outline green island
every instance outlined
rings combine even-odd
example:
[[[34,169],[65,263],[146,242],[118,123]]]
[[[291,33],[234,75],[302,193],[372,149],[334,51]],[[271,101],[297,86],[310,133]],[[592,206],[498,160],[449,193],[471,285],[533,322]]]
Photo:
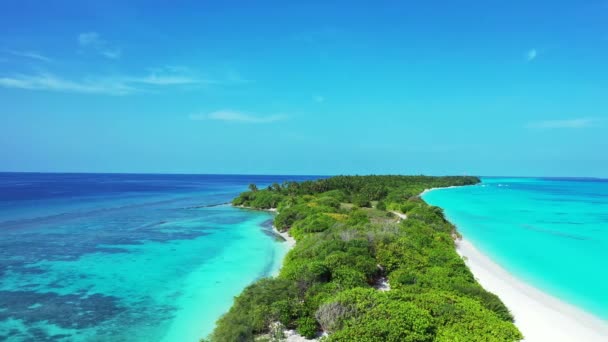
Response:
[[[282,341],[285,329],[293,329],[306,338],[320,338],[324,341],[407,341],[518,341],[523,337],[513,323],[513,317],[499,298],[481,287],[454,248],[459,235],[454,226],[444,218],[442,209],[428,205],[418,196],[426,189],[441,187],[472,185],[481,181],[476,177],[383,176],[337,176],[313,181],[274,184],[262,190],[251,184],[249,190],[233,200],[233,205],[256,209],[277,209],[274,226],[281,232],[287,232],[298,242],[289,252],[277,277],[261,279],[248,287],[235,300],[231,309],[219,319],[209,340],[215,342],[254,341]]]

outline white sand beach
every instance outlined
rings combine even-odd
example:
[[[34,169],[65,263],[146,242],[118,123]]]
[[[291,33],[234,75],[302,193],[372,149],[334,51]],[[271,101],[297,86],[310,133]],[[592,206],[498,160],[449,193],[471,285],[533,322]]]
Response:
[[[272,228],[274,232],[284,238],[287,244],[289,249],[291,249],[295,246],[296,242],[296,241],[292,236],[291,237],[287,231],[283,232],[280,232],[273,224]],[[266,210],[275,214],[278,214],[278,210],[275,208],[271,208]]]
[[[315,342],[319,339],[308,339],[298,334],[295,330],[291,329],[285,329],[283,332],[285,336],[285,342]],[[273,225],[272,227],[275,233],[281,236],[285,239],[288,249],[292,249],[296,244],[296,240],[291,236],[290,236],[288,232],[281,232]],[[277,212],[276,209],[270,209],[269,211]]]
[[[456,242],[458,253],[466,258],[466,263],[479,282],[485,289],[498,295],[511,311],[515,318],[515,324],[523,334],[526,342],[575,342],[579,341],[592,342],[608,341],[608,323],[576,307],[549,295],[517,279],[478,250],[475,246],[465,239],[461,239]]]
[[[293,248],[295,246],[296,242],[294,238],[287,233],[289,232],[282,232],[278,231],[274,225],[272,227],[275,233],[279,235],[285,239],[286,243],[289,247],[289,249]]]

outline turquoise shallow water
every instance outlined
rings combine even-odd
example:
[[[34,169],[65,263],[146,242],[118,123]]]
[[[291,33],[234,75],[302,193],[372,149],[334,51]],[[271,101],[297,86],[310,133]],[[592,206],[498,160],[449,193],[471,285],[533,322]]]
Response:
[[[218,317],[230,307],[234,296],[254,280],[276,273],[288,248],[269,233],[272,216],[265,212],[250,211],[217,204],[227,202],[253,182],[262,185],[289,179],[300,180],[308,177],[247,176],[7,174],[0,175],[0,341],[195,341],[211,332]]]
[[[430,204],[442,207],[448,219],[456,225],[461,234],[483,252],[515,276],[554,296],[579,307],[608,321],[608,273],[605,265],[608,260],[608,180],[578,179],[498,178],[483,178],[481,184],[473,186],[433,190],[424,194],[423,199]]]

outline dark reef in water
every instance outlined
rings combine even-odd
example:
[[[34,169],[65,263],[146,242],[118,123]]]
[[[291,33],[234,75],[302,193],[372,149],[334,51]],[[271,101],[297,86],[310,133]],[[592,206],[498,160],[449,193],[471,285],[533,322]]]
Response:
[[[283,242],[287,240],[273,229],[273,219],[270,219],[265,221],[261,224],[262,230],[263,233],[273,238],[278,241],[279,241]]]
[[[186,209],[192,209],[207,208],[216,207],[225,205],[229,205],[231,203],[229,202],[223,202],[225,203],[220,203],[203,205],[193,206],[185,208]]]

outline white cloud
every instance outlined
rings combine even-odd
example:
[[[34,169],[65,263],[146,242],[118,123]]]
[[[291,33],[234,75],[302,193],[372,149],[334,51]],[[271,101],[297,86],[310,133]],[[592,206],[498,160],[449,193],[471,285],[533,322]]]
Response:
[[[0,77],[0,87],[33,90],[97,94],[116,95],[126,95],[134,92],[154,89],[160,87],[164,87],[184,85],[189,85],[201,83],[210,83],[211,81],[200,79],[190,75],[167,72],[161,73],[152,73],[148,75],[136,77],[130,76],[98,77],[92,77],[76,80],[72,80],[51,74],[47,73],[43,73],[28,75],[19,74],[8,77]]]
[[[90,79],[79,81],[73,81],[65,79],[49,74],[40,74],[36,75],[19,75],[12,77],[6,77],[0,78],[0,86],[7,88],[14,88],[32,90],[42,90],[64,92],[87,93],[94,94],[124,95],[135,91],[134,88],[122,82],[114,80],[94,80]]]
[[[536,59],[538,55],[538,51],[536,49],[532,49],[528,51],[527,50],[526,56],[526,60],[529,62],[531,62]]]
[[[554,120],[549,120],[533,122],[527,124],[526,126],[527,128],[542,129],[576,129],[590,127],[597,123],[597,119],[587,118],[574,118],[576,119]]]
[[[205,114],[194,114],[190,115],[190,120],[211,120],[231,122],[240,123],[271,123],[284,120],[287,118],[285,115],[277,115],[261,116],[257,116],[242,112],[238,111],[230,110],[221,110]]]
[[[29,58],[39,60],[39,61],[50,62],[53,60],[36,52],[30,51],[25,51],[5,50],[9,53],[16,56]]]
[[[318,102],[316,103],[321,103],[325,101],[325,98],[324,97],[319,95],[315,95],[314,97],[313,95],[313,101]]]
[[[139,83],[151,85],[179,85],[201,83],[212,83],[212,81],[205,81],[190,77],[186,76],[168,75],[162,75],[153,74],[140,78],[134,78],[130,80],[135,83]]]
[[[104,56],[111,59],[117,59],[121,57],[122,53],[121,49],[117,48],[106,48],[108,49],[101,50],[100,53]]]
[[[126,80],[128,82],[157,86],[183,85],[194,84],[210,84],[223,83],[215,80],[202,78],[197,75],[197,73],[186,67],[180,66],[165,66],[158,68],[151,68],[148,70],[149,74],[142,77],[133,77]]]
[[[217,80],[201,77],[201,74],[186,67],[176,66],[166,66],[158,68],[150,68],[146,74],[137,75],[92,76],[76,78],[68,78],[44,72],[32,74],[26,74],[0,75],[0,87],[33,90],[86,93],[92,93],[114,95],[125,95],[140,91],[153,91],[160,88],[177,87],[197,87],[220,84],[224,85],[241,84],[232,80],[222,79]]]
[[[80,33],[78,37],[78,40],[81,46],[83,46],[98,45],[100,42],[100,38],[98,33],[94,32],[87,32],[85,33]]]
[[[113,59],[117,59],[121,57],[122,53],[121,49],[119,47],[113,46],[103,39],[101,37],[97,32],[87,32],[78,34],[78,41],[81,47],[86,48],[92,49],[96,51],[100,54],[107,58]]]

